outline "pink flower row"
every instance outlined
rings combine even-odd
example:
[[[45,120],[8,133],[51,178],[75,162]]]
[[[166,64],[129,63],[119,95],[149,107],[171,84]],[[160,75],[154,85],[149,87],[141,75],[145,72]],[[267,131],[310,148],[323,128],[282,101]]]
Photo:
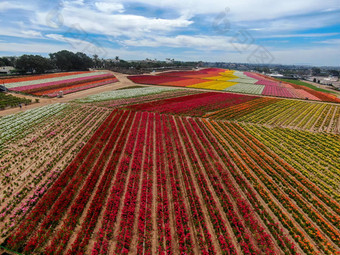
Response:
[[[104,85],[109,84],[116,81],[115,79],[107,81],[92,84],[80,87],[68,89],[65,90],[65,89],[62,90],[64,95],[88,89]],[[58,94],[58,92],[54,92],[54,93],[47,94],[48,97],[56,97]]]
[[[46,87],[60,85],[66,83],[70,83],[80,81],[84,81],[85,83],[88,79],[89,80],[96,78],[105,78],[112,77],[112,74],[108,74],[110,73],[106,74],[96,75],[90,76],[77,78],[71,79],[63,80],[52,82],[44,83],[33,85],[19,87],[11,88],[10,90],[21,92],[23,92],[28,90]]]
[[[288,90],[287,88],[276,86],[266,85],[262,92],[262,95],[275,96],[282,97],[295,98],[295,95]]]

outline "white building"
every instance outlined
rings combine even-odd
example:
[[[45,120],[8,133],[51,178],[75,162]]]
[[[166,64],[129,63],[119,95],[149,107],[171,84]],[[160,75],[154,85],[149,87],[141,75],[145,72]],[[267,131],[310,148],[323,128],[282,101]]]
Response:
[[[338,77],[330,76],[326,77],[322,76],[312,76],[308,78],[307,79],[307,80],[312,81],[314,81],[321,84],[327,85],[331,85],[338,81]]]
[[[10,74],[11,72],[11,71],[15,70],[15,68],[11,66],[4,66],[0,67],[0,73],[5,74]]]

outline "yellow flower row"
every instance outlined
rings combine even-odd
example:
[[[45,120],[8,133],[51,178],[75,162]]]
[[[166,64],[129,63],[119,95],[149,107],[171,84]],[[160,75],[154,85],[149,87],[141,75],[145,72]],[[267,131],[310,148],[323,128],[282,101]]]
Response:
[[[206,82],[198,84],[188,86],[188,87],[199,88],[206,89],[219,90],[223,90],[236,84],[237,84],[236,82],[232,82],[214,81],[208,81],[210,82]]]

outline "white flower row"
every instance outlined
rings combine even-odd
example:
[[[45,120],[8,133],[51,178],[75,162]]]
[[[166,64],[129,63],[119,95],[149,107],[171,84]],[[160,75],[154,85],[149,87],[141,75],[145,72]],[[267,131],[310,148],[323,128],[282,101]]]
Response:
[[[120,90],[116,90],[107,92],[105,92],[87,97],[82,99],[78,99],[74,101],[82,103],[88,103],[104,101],[111,100],[122,99],[127,98],[138,97],[147,95],[156,94],[168,91],[177,90],[173,88],[168,88],[148,87],[144,87],[142,88],[136,88]]]
[[[21,113],[10,115],[0,118],[0,149],[5,142],[21,134],[25,133],[26,129],[41,122],[47,118],[58,113],[68,106],[65,104],[58,103],[50,105],[29,110]]]
[[[5,86],[5,87],[9,88],[20,87],[24,86],[35,85],[45,83],[58,81],[67,80],[78,78],[93,76],[101,75],[103,74],[107,74],[110,72],[102,71],[100,72],[92,72],[80,74],[63,76],[59,77],[50,78],[26,81],[10,83],[6,83]]]
[[[264,85],[258,85],[248,84],[244,84],[240,83],[230,87],[226,88],[225,91],[234,92],[243,93],[252,94],[256,94],[260,95],[265,87]]]
[[[239,77],[238,79],[230,80],[233,81],[242,83],[250,83],[254,84],[259,80],[250,77],[246,75],[242,72],[238,71],[236,71],[235,70],[234,75]]]
[[[238,79],[229,80],[229,82],[245,83],[252,84],[254,84],[259,81],[254,79],[248,78],[236,78]]]

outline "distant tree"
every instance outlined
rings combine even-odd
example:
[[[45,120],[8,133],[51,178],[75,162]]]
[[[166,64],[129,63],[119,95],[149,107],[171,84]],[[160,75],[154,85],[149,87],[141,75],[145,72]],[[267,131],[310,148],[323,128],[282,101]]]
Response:
[[[63,50],[58,52],[49,54],[49,55],[51,59],[55,64],[58,69],[68,71],[75,70],[86,70],[89,68],[93,67],[94,64],[92,59],[85,54],[80,52],[75,53],[65,50]]]
[[[269,68],[268,67],[264,67],[263,70],[265,73],[271,73]]]
[[[9,62],[9,66],[15,66],[17,59],[17,57],[12,57],[14,56],[10,57],[7,58]]]
[[[77,52],[75,55],[75,62],[73,63],[74,65],[74,69],[77,70],[86,70],[94,66],[94,63],[92,59],[84,53],[80,52]]]
[[[315,75],[319,75],[321,73],[321,69],[319,68],[314,67],[313,69],[312,67],[312,74]]]
[[[16,69],[17,69],[24,73],[29,72],[44,73],[45,71],[53,68],[53,64],[52,64],[51,60],[38,55],[22,55],[22,56],[18,58],[15,65]]]
[[[1,59],[0,57],[0,66],[10,66],[11,64],[10,60],[6,57],[2,57]]]
[[[102,65],[102,63],[97,54],[93,55],[93,63],[95,68],[97,68]]]
[[[73,62],[74,54],[75,53],[65,50],[49,54],[50,58],[56,66],[59,69],[69,71],[67,70],[72,70],[73,66]]]
[[[330,70],[329,73],[330,75],[335,76],[339,76],[339,71],[335,70]]]

